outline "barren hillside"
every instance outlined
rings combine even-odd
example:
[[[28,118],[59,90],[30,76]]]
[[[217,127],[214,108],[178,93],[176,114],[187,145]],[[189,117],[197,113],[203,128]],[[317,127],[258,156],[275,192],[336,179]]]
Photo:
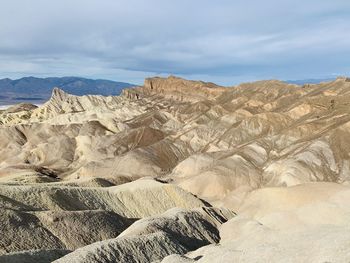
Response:
[[[247,83],[232,87],[223,87],[210,83],[186,80],[171,76],[167,78],[150,78],[145,80],[144,86],[124,90],[121,96],[73,96],[55,87],[49,101],[39,107],[23,104],[0,112],[0,197],[1,217],[0,262],[91,262],[233,262],[346,262],[350,260],[350,139],[350,79],[341,77],[334,81],[300,86],[275,80]]]

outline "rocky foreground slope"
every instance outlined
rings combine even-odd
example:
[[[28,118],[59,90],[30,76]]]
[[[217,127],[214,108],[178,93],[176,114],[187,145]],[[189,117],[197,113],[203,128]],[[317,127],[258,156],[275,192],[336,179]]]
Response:
[[[123,262],[350,262],[350,154],[350,79],[344,78],[325,83],[300,86],[273,80],[249,83],[227,88],[208,83],[170,77],[146,79],[144,86],[125,90],[121,96],[112,97],[94,96],[74,96],[54,88],[51,99],[42,106],[20,105],[0,112],[0,227],[2,235],[0,242],[0,262]]]

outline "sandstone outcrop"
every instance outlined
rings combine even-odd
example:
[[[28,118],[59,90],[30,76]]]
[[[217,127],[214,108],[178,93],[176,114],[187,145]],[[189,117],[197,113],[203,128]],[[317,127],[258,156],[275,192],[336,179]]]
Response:
[[[184,253],[189,251],[211,243],[217,243],[219,240],[219,234],[218,227],[234,215],[230,210],[223,210],[204,207],[196,210],[187,211],[176,208],[166,212],[160,216],[142,219],[136,222],[116,238],[100,242],[78,249],[55,261],[56,262],[116,262],[150,262],[159,260],[170,254],[176,253]]]

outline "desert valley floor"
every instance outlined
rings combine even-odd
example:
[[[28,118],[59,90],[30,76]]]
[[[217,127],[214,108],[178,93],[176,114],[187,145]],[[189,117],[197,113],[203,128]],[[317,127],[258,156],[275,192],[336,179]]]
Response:
[[[55,87],[49,101],[39,107],[28,104],[18,104],[0,112],[0,263],[72,262],[76,263],[139,262],[185,263],[200,262],[350,262],[350,79],[344,77],[330,82],[300,86],[275,80],[247,83],[231,87],[223,87],[210,83],[186,80],[171,76],[167,78],[148,78],[142,87],[125,89],[121,96],[72,96]]]

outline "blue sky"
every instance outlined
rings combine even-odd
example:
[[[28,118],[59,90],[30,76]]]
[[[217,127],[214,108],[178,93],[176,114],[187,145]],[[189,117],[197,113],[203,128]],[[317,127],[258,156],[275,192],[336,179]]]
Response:
[[[312,78],[327,78],[339,75],[348,75],[350,68],[350,0],[264,0],[229,1],[189,0],[125,0],[1,0],[0,17],[0,77],[16,78],[31,75],[40,77],[49,76],[80,76],[92,78],[103,78],[138,83],[142,83],[144,78],[149,76],[174,74],[191,79],[200,79],[228,85],[251,80],[275,78],[285,80]]]

